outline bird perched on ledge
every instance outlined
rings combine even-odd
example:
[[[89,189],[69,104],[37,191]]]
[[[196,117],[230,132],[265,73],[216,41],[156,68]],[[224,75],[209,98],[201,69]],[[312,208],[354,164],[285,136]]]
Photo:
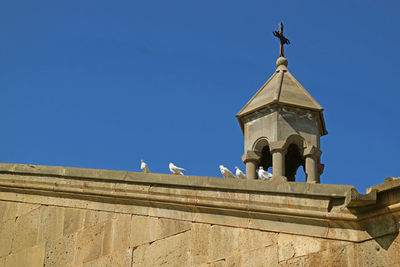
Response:
[[[259,179],[264,180],[269,180],[272,176],[272,174],[267,171],[264,170],[262,166],[261,165],[257,171]]]
[[[141,170],[145,173],[150,173],[150,171],[148,166],[142,159],[141,162],[141,167],[140,165]]]
[[[176,166],[172,163],[169,163],[169,168],[172,174],[179,175],[183,175],[182,171],[185,169]]]
[[[225,167],[222,165],[219,166],[222,176],[223,175],[224,178],[236,178],[229,169]]]
[[[236,166],[235,165],[236,173],[236,177],[240,179],[246,179],[246,175]]]

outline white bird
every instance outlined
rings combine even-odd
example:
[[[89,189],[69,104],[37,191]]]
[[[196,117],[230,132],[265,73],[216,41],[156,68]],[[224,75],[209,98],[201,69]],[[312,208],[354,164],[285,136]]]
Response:
[[[150,173],[150,171],[148,166],[142,159],[141,162],[141,167],[140,165],[141,170],[145,173]]]
[[[186,170],[184,169],[176,166],[172,163],[169,163],[169,168],[172,174],[179,175],[183,175],[182,170]]]
[[[235,177],[230,170],[222,165],[219,166],[222,176],[223,175],[224,178],[235,178]]]
[[[246,179],[246,175],[236,166],[235,165],[236,173],[236,177],[240,179]]]
[[[259,179],[264,180],[269,180],[272,176],[272,174],[267,171],[264,170],[262,166],[261,165],[257,171]]]

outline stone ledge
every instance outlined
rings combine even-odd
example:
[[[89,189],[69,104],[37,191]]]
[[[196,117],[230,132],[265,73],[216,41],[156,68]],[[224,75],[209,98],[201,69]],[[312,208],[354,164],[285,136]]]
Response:
[[[400,178],[391,177],[387,177],[384,182],[384,183],[373,186],[367,189],[367,193],[368,193],[374,190],[381,192],[389,190],[400,187]]]
[[[175,175],[165,174],[133,172],[109,170],[48,166],[20,164],[16,164],[0,163],[0,174],[12,174],[34,176],[38,176],[61,177],[65,178],[91,181],[96,180],[104,180],[104,182],[123,183],[152,184],[192,187],[199,188],[199,187],[220,189],[237,190],[242,190],[258,192],[269,192],[289,194],[305,194],[315,196],[345,197],[347,192],[355,187],[347,185],[316,184],[288,182],[278,184],[265,181],[242,179],[228,179],[213,177],[189,176],[185,175],[181,176]]]

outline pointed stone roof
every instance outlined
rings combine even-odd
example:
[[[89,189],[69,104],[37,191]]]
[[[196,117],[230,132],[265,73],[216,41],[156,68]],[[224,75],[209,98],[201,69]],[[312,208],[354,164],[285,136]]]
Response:
[[[276,63],[277,67],[276,71],[270,78],[261,88],[239,112],[236,116],[239,120],[240,124],[243,130],[243,123],[240,119],[244,116],[255,112],[260,109],[268,106],[272,104],[277,103],[319,112],[321,117],[322,135],[327,134],[322,113],[323,109],[318,103],[307,91],[294,77],[287,69],[288,62],[286,58],[282,57],[279,57]]]

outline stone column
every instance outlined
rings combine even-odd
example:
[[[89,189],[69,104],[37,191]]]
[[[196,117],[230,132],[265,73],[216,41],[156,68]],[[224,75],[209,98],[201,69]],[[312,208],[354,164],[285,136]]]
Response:
[[[282,149],[278,150],[273,150],[272,153],[272,160],[273,176],[284,176],[285,174],[285,159],[284,150]]]
[[[319,167],[319,160],[321,153],[321,151],[317,148],[314,146],[310,146],[312,147],[307,147],[304,151],[305,163],[306,181],[309,183],[318,183],[320,182],[319,175],[320,172]]]
[[[270,149],[272,156],[272,162],[273,176],[285,176],[285,146],[284,148],[285,142],[281,141],[277,141],[275,142],[270,142]]]
[[[256,179],[258,178],[257,173],[256,171],[259,165],[261,157],[260,153],[259,153],[255,151],[247,151],[242,157],[242,161],[245,163],[246,167],[246,178],[249,179]]]

